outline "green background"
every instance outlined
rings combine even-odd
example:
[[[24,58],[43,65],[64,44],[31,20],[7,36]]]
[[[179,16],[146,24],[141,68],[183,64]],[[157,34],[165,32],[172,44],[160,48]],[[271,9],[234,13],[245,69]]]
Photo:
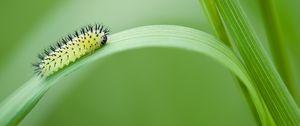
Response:
[[[63,126],[70,125],[74,126],[91,125],[114,126],[182,126],[186,125],[239,126],[250,126],[257,125],[256,116],[252,111],[240,87],[231,73],[219,63],[206,56],[187,51],[167,48],[148,48],[129,51],[111,56],[84,67],[73,73],[50,90],[25,119],[21,122],[20,126]],[[159,24],[167,24],[187,26],[207,32],[212,33],[208,21],[203,12],[200,3],[196,0],[84,0],[41,0],[11,1],[5,0],[0,3],[0,13],[1,17],[0,24],[0,102],[22,84],[34,75],[31,63],[37,61],[37,54],[67,34],[87,24],[102,23],[109,27],[113,33],[139,26]],[[260,11],[255,0],[242,1],[243,8],[265,46],[267,46]],[[299,58],[295,58],[300,52],[296,49],[300,46],[299,42],[292,41],[287,43],[290,48],[296,75],[297,75]],[[284,23],[288,22],[286,30],[296,29],[300,26],[293,27],[300,19],[295,12],[282,18]],[[296,12],[295,1],[291,0],[283,4],[290,6],[288,10],[283,7],[277,9],[282,10],[281,16],[290,11]],[[290,35],[292,40],[300,40],[296,35]]]

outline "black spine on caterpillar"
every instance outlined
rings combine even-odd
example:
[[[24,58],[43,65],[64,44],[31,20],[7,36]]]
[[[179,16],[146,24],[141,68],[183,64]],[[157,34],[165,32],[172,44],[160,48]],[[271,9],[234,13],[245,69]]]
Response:
[[[49,49],[44,49],[44,53],[37,55],[40,60],[38,63],[32,64],[37,75],[42,77],[44,76],[48,76],[63,68],[73,62],[77,59],[81,58],[84,55],[89,54],[95,50],[100,48],[104,46],[105,45],[107,40],[107,36],[109,33],[109,29],[104,27],[102,24],[97,24],[93,25],[89,25],[80,29],[79,31],[76,31],[72,34],[67,35],[67,37],[63,38],[59,41],[54,46],[50,46]]]

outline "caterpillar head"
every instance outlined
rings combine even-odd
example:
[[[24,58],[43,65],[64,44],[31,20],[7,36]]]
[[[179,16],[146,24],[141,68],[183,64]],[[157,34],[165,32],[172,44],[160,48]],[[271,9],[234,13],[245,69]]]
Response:
[[[105,34],[101,37],[102,39],[101,44],[104,44],[102,45],[106,44],[107,40],[107,35]]]

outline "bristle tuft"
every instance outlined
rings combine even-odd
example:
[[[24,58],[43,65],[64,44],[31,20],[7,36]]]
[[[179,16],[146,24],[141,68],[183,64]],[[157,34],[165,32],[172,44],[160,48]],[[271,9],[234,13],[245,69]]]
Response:
[[[104,46],[107,40],[107,36],[105,35],[108,35],[109,29],[105,27],[101,24],[96,24],[94,25],[89,25],[85,27],[83,27],[79,30],[72,33],[61,39],[53,45],[51,46],[47,49],[43,50],[43,53],[38,54],[38,57],[40,61],[37,63],[32,64],[33,67],[36,74],[41,77],[46,77],[52,74],[73,62],[77,59],[81,58],[81,56],[88,54],[90,54],[96,50]]]

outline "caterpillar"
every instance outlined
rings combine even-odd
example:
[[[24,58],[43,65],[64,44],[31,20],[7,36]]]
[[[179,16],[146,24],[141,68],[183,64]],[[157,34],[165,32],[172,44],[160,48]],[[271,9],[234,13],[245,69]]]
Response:
[[[42,77],[47,77],[67,66],[71,63],[74,62],[81,57],[91,53],[105,45],[107,41],[107,36],[109,33],[109,29],[100,24],[96,24],[94,25],[89,25],[85,27],[83,27],[78,31],[76,31],[72,34],[68,35],[68,36],[63,38],[54,45],[50,46],[50,48],[44,50],[44,52],[39,54],[38,56],[39,60],[38,62],[33,64],[35,73],[39,76]]]

